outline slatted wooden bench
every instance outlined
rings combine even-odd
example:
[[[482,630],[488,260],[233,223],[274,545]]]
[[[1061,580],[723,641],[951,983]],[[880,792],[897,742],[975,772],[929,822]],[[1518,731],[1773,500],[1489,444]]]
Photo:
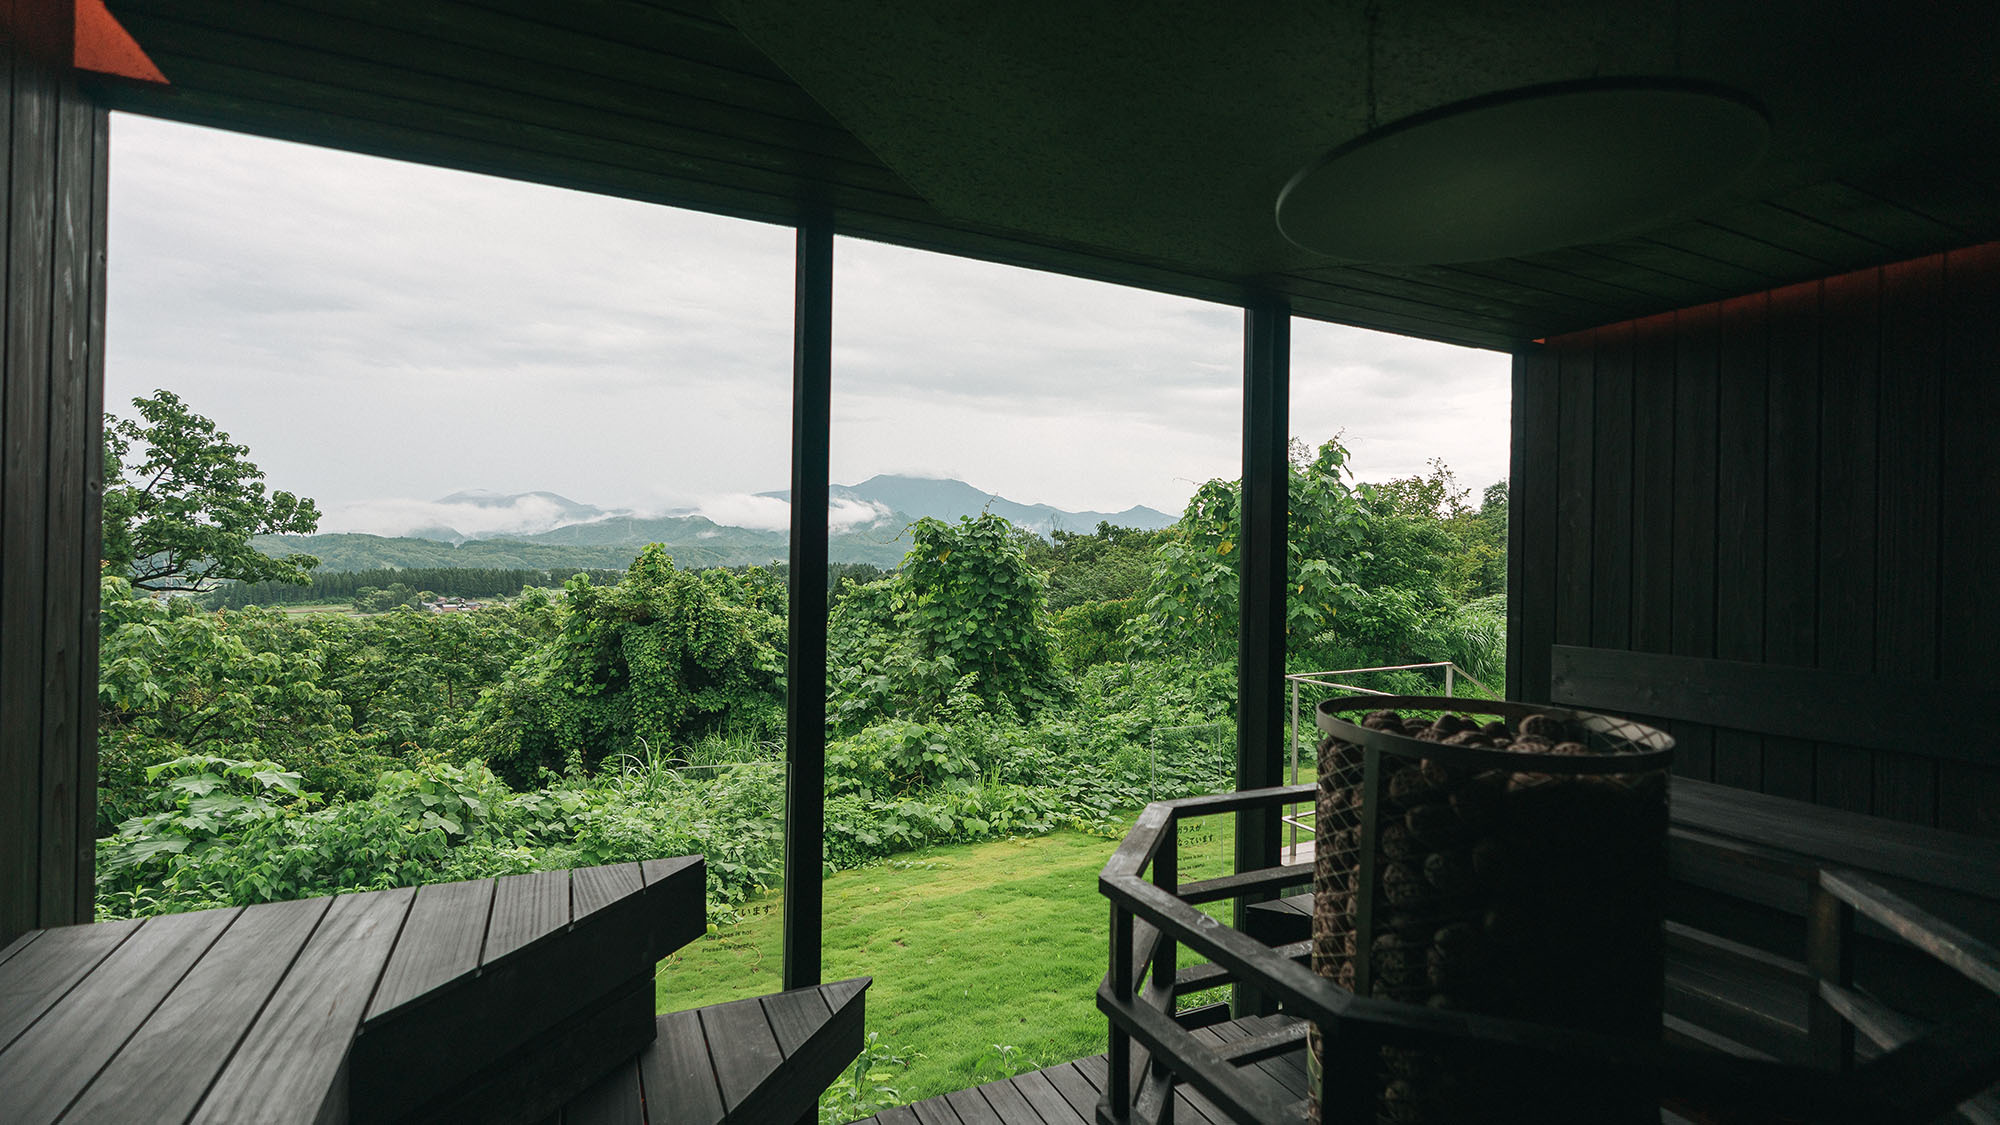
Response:
[[[636,1058],[663,1028],[655,1016],[654,971],[657,960],[705,931],[705,865],[696,856],[31,931],[0,950],[0,1117],[13,1125],[105,1121],[222,1122],[443,1121],[527,1122],[545,1118]],[[725,1114],[771,1102],[765,1084],[729,1070],[738,1058],[777,1074],[824,1073],[830,1052],[859,1050],[860,983],[844,992],[748,1001],[765,1022],[754,1027],[746,1007],[696,1016],[715,1041],[704,1046],[711,1071],[732,1076],[720,1091]],[[804,1070],[788,1056],[811,1046]]]

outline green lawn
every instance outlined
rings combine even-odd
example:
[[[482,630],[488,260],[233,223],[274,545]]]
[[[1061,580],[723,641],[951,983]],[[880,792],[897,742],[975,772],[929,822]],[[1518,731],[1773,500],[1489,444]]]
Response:
[[[1106,966],[1108,907],[1095,882],[1118,839],[1065,830],[1044,836],[929,849],[828,877],[824,895],[825,976],[829,981],[867,974],[875,979],[867,997],[868,1029],[887,1047],[919,1053],[894,1086],[906,1102],[1105,1050],[1106,1025],[1092,998]],[[780,987],[781,901],[776,893],[751,905],[749,917],[670,956],[657,974],[659,1009],[671,1011],[776,991]],[[1202,878],[1227,872],[1232,844],[1231,817],[1182,826],[1182,879]]]

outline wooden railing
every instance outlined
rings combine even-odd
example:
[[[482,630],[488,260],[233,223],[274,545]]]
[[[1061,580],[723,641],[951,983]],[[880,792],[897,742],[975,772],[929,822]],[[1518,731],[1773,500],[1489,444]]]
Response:
[[[1814,998],[1815,1067],[1748,1058],[1658,1040],[1627,1040],[1519,1021],[1356,996],[1305,966],[1309,942],[1271,948],[1196,908],[1207,902],[1263,899],[1311,880],[1309,865],[1282,866],[1186,883],[1179,881],[1178,824],[1182,819],[1272,809],[1311,798],[1312,786],[1290,786],[1149,804],[1100,875],[1100,891],[1111,901],[1110,966],[1096,997],[1110,1024],[1107,1091],[1097,1113],[1104,1125],[1172,1122],[1176,1085],[1197,1090],[1229,1117],[1243,1123],[1302,1120],[1307,1105],[1245,1075],[1243,1067],[1299,1048],[1307,1023],[1318,1023],[1325,1045],[1321,1122],[1374,1121],[1377,1049],[1396,1045],[1449,1054],[1515,1056],[1523,1065],[1612,1079],[1680,1108],[1724,1120],[1796,1119],[1835,1122],[1929,1122],[2000,1079],[2000,997],[1985,995],[1950,1023],[1920,1029],[1853,990],[1849,972],[1856,915],[1869,918],[1993,994],[2000,994],[2000,951],[1864,878],[1842,871],[1811,871],[1807,973]],[[1178,997],[1231,982],[1247,982],[1302,1022],[1228,1045],[1205,1041],[1175,1016]],[[1866,1063],[1856,1061],[1852,1038],[1857,1029],[1884,1050]],[[1737,848],[1742,863],[1767,861]],[[1183,965],[1183,947],[1196,959]]]

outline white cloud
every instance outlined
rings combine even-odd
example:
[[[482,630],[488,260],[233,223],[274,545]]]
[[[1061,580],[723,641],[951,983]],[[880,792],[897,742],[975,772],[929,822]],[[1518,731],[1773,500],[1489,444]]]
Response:
[[[786,500],[767,496],[736,493],[705,498],[695,508],[695,513],[721,525],[766,530],[788,530],[790,526],[790,503]],[[829,530],[837,532],[872,525],[892,515],[891,509],[878,503],[852,499],[835,498],[829,501]]]
[[[407,498],[383,498],[334,504],[323,513],[319,528],[323,533],[358,532],[396,536],[424,529],[449,528],[467,537],[531,534],[582,521],[567,516],[562,505],[546,497],[525,495],[513,497],[505,504],[432,501]]]

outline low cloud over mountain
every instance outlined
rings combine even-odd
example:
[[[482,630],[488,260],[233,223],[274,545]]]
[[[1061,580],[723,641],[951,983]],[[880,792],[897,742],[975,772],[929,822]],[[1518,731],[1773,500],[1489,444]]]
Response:
[[[606,524],[607,533],[628,524],[695,516],[724,528],[783,532],[790,527],[789,491],[710,496],[694,506],[646,515],[623,509],[605,509],[545,491],[510,494],[468,489],[434,500],[388,498],[334,505],[321,521],[321,533],[360,533],[394,537],[414,537],[454,543],[488,538],[533,538],[576,525]],[[1045,504],[1025,505],[952,479],[879,475],[854,486],[834,485],[829,492],[829,529],[837,534],[879,527],[899,533],[901,523],[927,516],[950,520],[989,511],[1045,535],[1054,530],[1090,531],[1101,520],[1115,525],[1150,529],[1171,525],[1173,516],[1140,505],[1119,512],[1065,511]]]
[[[429,501],[410,498],[384,498],[334,505],[324,513],[319,530],[326,533],[356,532],[389,536],[415,536],[455,542],[470,538],[517,537],[628,513],[577,502],[554,493],[540,491],[507,495],[481,490],[468,490]]]

